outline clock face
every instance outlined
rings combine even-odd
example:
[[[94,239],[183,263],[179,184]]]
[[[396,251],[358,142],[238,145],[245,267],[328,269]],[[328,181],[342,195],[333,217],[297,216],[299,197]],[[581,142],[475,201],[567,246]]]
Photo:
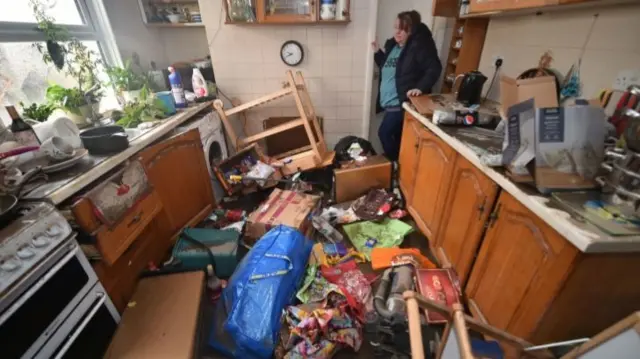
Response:
[[[288,41],[283,44],[281,51],[281,58],[286,65],[292,66],[296,66],[300,64],[303,60],[304,56],[304,52],[301,44],[295,41]]]

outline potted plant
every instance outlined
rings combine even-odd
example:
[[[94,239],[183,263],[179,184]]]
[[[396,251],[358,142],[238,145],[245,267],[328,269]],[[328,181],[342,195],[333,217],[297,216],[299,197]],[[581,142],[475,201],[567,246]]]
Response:
[[[125,103],[132,102],[139,98],[141,90],[146,84],[146,79],[141,75],[137,74],[131,70],[131,61],[127,60],[123,68],[121,67],[108,67],[106,71],[110,81],[110,85],[114,87],[119,94],[124,98]]]
[[[35,121],[39,123],[45,122],[53,112],[56,108],[53,104],[47,103],[39,105],[35,103],[30,104],[32,105],[27,106],[22,102],[20,102],[20,105],[23,109],[23,115],[26,119],[30,119]]]
[[[87,118],[92,118],[92,109],[91,104],[88,103],[82,91],[78,88],[65,88],[59,85],[50,85],[46,91],[46,100],[56,108],[63,110],[68,117],[80,128],[88,126]]]
[[[66,89],[60,86],[55,85],[51,87],[52,97],[56,99],[52,104],[63,109],[79,125],[85,126],[87,117],[92,118],[97,111],[99,101],[102,96],[101,85],[97,75],[99,69],[103,64],[98,54],[84,45],[79,39],[72,37],[65,28],[55,24],[54,20],[46,11],[49,7],[48,2],[41,0],[29,0],[35,18],[38,24],[38,29],[43,32],[47,40],[46,47],[39,43],[34,43],[35,47],[41,52],[43,61],[47,64],[54,64],[58,69],[74,79],[77,84],[76,88]],[[50,97],[48,88],[46,97]],[[80,114],[86,117],[79,119]]]
[[[136,128],[140,124],[144,122],[149,122],[166,117],[168,110],[163,103],[152,94],[150,92],[146,85],[141,89],[138,99],[126,104],[123,109],[123,116],[115,124],[128,128]]]

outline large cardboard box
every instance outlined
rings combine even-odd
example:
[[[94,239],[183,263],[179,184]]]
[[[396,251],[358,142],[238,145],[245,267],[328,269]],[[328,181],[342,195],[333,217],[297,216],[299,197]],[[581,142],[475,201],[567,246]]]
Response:
[[[389,189],[391,185],[392,166],[391,162],[381,155],[372,156],[360,164],[352,164],[348,165],[343,168],[334,170],[335,180],[334,186],[336,202],[340,203],[354,200],[369,192],[372,189]]]
[[[512,179],[517,182],[533,182],[533,175],[532,170],[535,157],[535,108],[559,107],[554,77],[548,76],[519,80],[503,75],[500,79],[500,92],[501,116],[506,119],[506,128],[503,149],[503,165],[508,169]]]
[[[544,77],[522,80],[516,80],[503,76],[501,80],[501,99],[506,121],[506,128],[503,149],[503,163],[509,170],[512,180],[519,182],[533,182],[541,193],[548,193],[554,190],[570,190],[589,189],[595,187],[594,179],[604,155],[605,117],[603,109],[583,100],[572,105],[560,107],[558,103],[554,77]]]
[[[104,357],[106,359],[174,358],[179,359],[190,359],[199,356],[198,337],[203,325],[210,325],[200,320],[202,299],[205,292],[205,283],[206,279],[203,271],[196,271],[143,278],[139,281],[129,306],[125,311],[117,330]]]
[[[274,189],[268,199],[253,212],[249,216],[245,233],[246,237],[250,239],[256,240],[260,238],[272,228],[282,224],[296,229],[308,236],[312,228],[310,217],[319,209],[319,196],[305,194],[286,190]]]

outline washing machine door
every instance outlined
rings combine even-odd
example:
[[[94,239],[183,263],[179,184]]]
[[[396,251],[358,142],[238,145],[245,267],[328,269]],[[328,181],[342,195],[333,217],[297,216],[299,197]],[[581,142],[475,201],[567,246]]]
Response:
[[[203,144],[204,153],[208,171],[212,181],[212,185],[217,203],[219,202],[226,194],[219,182],[212,169],[219,163],[227,158],[227,151],[226,144],[223,137],[219,137],[223,134],[216,132],[205,140]]]

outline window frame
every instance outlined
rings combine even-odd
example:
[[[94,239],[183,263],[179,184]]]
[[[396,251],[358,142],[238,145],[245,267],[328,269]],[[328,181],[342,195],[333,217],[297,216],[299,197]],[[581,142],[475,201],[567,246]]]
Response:
[[[76,38],[81,41],[96,41],[100,50],[104,61],[107,66],[122,66],[123,64],[108,17],[107,13],[102,0],[74,0],[78,6],[85,25],[72,25],[58,24],[69,32],[70,36]],[[36,23],[29,23],[0,21],[0,42],[35,42],[46,41],[46,36],[38,28]]]

